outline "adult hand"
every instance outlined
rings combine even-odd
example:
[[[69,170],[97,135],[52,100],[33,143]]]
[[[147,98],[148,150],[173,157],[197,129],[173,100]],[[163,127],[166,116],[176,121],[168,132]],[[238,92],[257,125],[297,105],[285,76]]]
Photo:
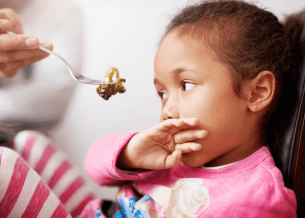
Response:
[[[53,45],[48,42],[44,43],[40,43],[38,39],[33,36],[23,35],[23,28],[22,23],[20,19],[16,13],[11,9],[6,8],[4,9],[0,9],[0,72],[0,76],[7,77],[11,77],[18,73],[21,68],[32,64],[47,57],[49,54],[37,48],[40,45],[50,50],[53,50]],[[16,35],[6,33],[9,31],[16,33]]]
[[[188,153],[193,151],[197,151],[202,149],[201,145],[194,140],[201,139],[207,136],[207,130],[197,130],[195,129],[199,121],[195,118],[185,118],[183,119],[168,119],[146,130],[135,135],[124,148],[119,156],[117,163],[117,167],[123,169],[167,169],[179,164],[182,160],[182,153]]]

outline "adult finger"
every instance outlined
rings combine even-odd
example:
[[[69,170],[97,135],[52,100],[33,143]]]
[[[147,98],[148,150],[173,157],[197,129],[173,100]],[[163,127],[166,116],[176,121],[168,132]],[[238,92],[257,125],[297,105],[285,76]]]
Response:
[[[13,62],[15,61],[28,59],[38,57],[44,57],[48,55],[48,53],[43,51],[39,49],[36,49],[32,50],[19,50],[3,51],[1,52],[0,50],[0,63],[6,63]],[[47,43],[45,44],[41,44],[46,48],[50,50],[54,49],[51,43]]]
[[[201,139],[206,137],[207,135],[207,131],[205,130],[187,130],[185,131],[181,131],[175,134],[174,136],[174,140],[176,144],[179,144],[187,142],[196,140],[197,139]]]
[[[44,56],[32,58],[29,59],[12,62],[13,63],[0,64],[0,75],[7,78],[12,77],[18,73],[21,68],[32,64],[43,59],[49,55],[45,56]]]
[[[5,9],[0,9],[0,33],[4,33],[8,31],[11,31],[18,34],[22,34],[23,32],[23,28],[22,23],[15,11],[9,8],[3,8]]]
[[[43,42],[39,45],[51,51],[53,51],[53,47],[54,48],[52,43],[48,42]]]
[[[11,70],[8,71],[4,66],[3,68],[0,64],[0,76],[8,78],[12,77],[18,73],[20,69],[20,68],[9,69]]]
[[[12,30],[13,25],[12,22],[6,19],[0,19],[0,33],[7,33],[7,32]]]
[[[39,40],[34,36],[25,35],[15,34],[9,34],[5,33],[7,34],[0,34],[0,42],[1,40],[0,47],[0,51],[18,50],[27,49],[37,49],[39,45]]]
[[[191,142],[187,142],[189,143],[178,144],[176,145],[175,150],[179,150],[183,153],[188,153],[194,151],[198,151],[202,149],[202,145],[198,144],[200,143]]]

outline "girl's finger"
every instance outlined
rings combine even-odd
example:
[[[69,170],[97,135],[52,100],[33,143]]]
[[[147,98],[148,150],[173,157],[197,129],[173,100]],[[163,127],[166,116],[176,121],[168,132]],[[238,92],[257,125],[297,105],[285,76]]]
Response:
[[[158,127],[157,127],[160,131],[165,132],[169,131],[169,130],[180,126],[184,124],[182,120],[176,119],[169,119],[167,120],[166,120],[158,124]]]
[[[168,131],[172,129],[175,131],[179,129],[179,130],[184,128],[188,128],[192,126],[193,127],[197,125],[198,123],[198,119],[196,118],[185,118],[181,119],[169,119],[164,121],[160,123],[158,127],[160,131],[164,132]]]
[[[175,151],[178,150],[179,150],[183,153],[188,153],[194,151],[198,151],[202,149],[202,145],[198,144],[200,143],[189,142],[188,143],[178,144],[175,146]]]
[[[184,124],[191,126],[194,126],[198,125],[199,121],[198,118],[181,118],[183,119],[179,119],[181,120],[185,123]]]
[[[182,161],[182,154],[181,150],[175,150],[171,155],[167,156],[166,161],[165,159],[164,169],[167,169],[175,166],[181,163]]]
[[[185,131],[181,131],[175,134],[174,136],[174,140],[176,144],[181,144],[187,142],[193,141],[197,139],[201,139],[206,137],[207,135],[207,131],[205,130],[187,130]]]

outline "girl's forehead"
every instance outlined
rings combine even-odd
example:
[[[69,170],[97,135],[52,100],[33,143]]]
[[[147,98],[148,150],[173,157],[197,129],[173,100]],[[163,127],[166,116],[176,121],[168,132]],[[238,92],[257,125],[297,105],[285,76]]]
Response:
[[[177,31],[171,32],[163,38],[157,51],[155,57],[154,63],[156,71],[164,65],[168,65],[173,62],[169,61],[172,60],[178,61],[181,63],[189,61],[193,59],[201,59],[205,60],[209,59],[214,61],[218,61],[214,51],[204,42],[197,40],[190,36],[186,35],[181,36],[177,34]],[[175,62],[174,62],[176,64],[180,64]]]
[[[210,74],[210,72],[216,71],[228,73],[228,69],[224,64],[220,62],[211,48],[203,43],[199,42],[191,37],[181,37],[174,33],[170,33],[163,39],[157,52],[155,58],[154,66],[155,70],[154,76],[157,82],[160,79],[170,78],[172,77],[177,79],[178,79],[178,75],[190,75],[192,78],[195,74],[194,73],[202,75],[201,78]],[[171,77],[166,77],[170,75]]]
[[[166,35],[162,40],[160,44],[159,49],[163,47],[172,46],[177,46],[174,44],[179,44],[183,43],[183,44],[187,45],[191,43],[193,43],[191,44],[198,43],[196,44],[200,43],[189,35],[179,35],[178,31],[176,30],[174,30]]]
[[[198,38],[190,34],[179,34],[179,30],[174,30],[166,35],[161,41],[159,46],[158,51],[163,50],[161,49],[171,50],[177,47],[177,45],[180,49],[182,44],[185,48],[187,48],[204,51],[204,53],[210,53],[214,55],[216,58],[216,53],[211,47],[208,42],[204,37]]]

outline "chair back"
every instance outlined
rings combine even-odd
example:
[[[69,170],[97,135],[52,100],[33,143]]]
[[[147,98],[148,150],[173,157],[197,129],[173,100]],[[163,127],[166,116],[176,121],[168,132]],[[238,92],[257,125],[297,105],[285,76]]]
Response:
[[[302,48],[302,61],[300,73],[296,82],[295,86],[295,90],[296,96],[292,96],[294,103],[290,104],[292,105],[283,104],[279,106],[284,107],[290,107],[291,114],[281,114],[280,117],[281,118],[287,119],[284,126],[279,128],[283,128],[282,134],[278,136],[281,145],[279,150],[277,151],[276,164],[280,169],[283,175],[286,187],[294,190],[296,194],[298,205],[298,217],[305,217],[305,209],[303,208],[305,205],[305,125],[305,77],[305,28],[303,27],[300,39],[301,44]]]

